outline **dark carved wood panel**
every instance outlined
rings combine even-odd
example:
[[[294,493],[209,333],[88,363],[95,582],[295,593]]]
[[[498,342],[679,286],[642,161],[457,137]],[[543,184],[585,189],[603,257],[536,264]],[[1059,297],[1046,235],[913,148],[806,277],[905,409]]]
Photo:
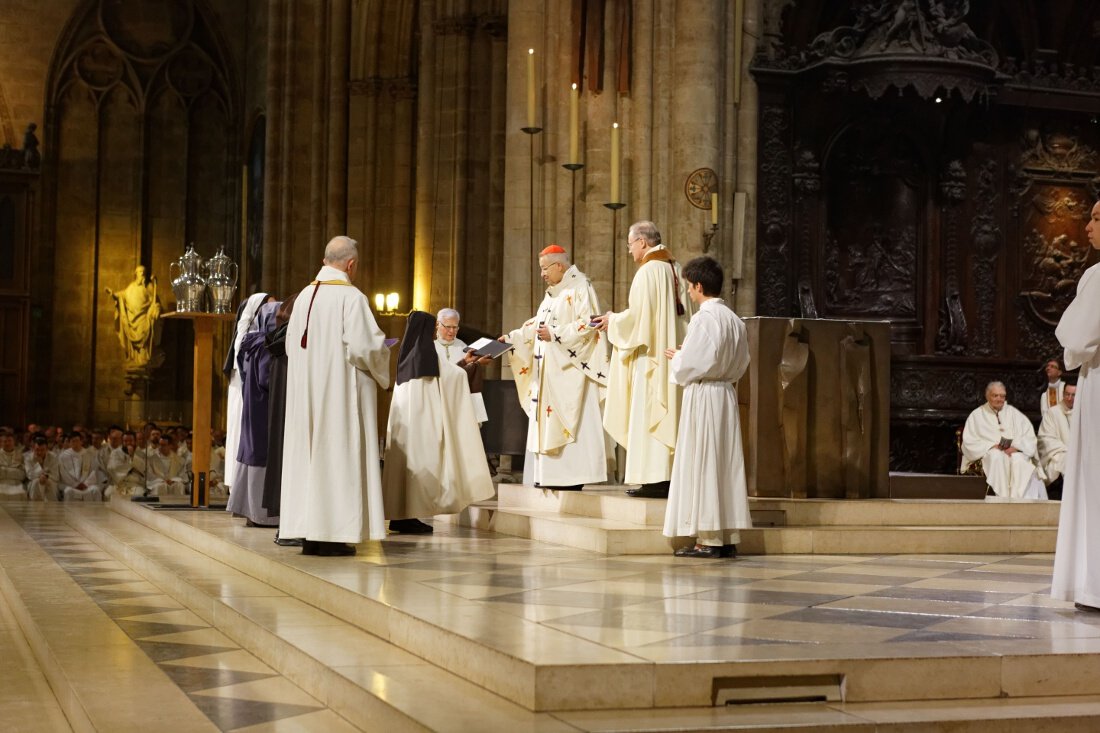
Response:
[[[761,315],[890,319],[892,324],[891,447],[893,470],[954,471],[954,431],[983,399],[984,386],[993,379],[1006,382],[1010,401],[1037,419],[1042,361],[1061,352],[1053,331],[1085,268],[1096,261],[1083,234],[1090,207],[1100,193],[1100,124],[1100,44],[1081,28],[1100,28],[1100,4],[1071,0],[1057,4],[1023,0],[1001,13],[979,4],[878,0],[853,4],[843,0],[766,0],[764,11],[771,30],[752,67],[761,95],[758,221],[758,311]]]

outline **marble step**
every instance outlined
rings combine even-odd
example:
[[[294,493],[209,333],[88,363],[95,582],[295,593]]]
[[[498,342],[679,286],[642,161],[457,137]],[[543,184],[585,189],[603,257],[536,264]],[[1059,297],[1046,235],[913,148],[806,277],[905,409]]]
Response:
[[[830,525],[825,526],[759,527],[742,531],[738,551],[744,555],[809,554],[954,554],[1040,552],[1054,552],[1057,527],[996,525],[992,526],[937,526]],[[489,529],[503,534],[612,555],[667,554],[683,544],[685,540],[664,538],[660,528],[615,520],[563,514],[548,510],[480,505],[454,520],[466,526]],[[477,523],[464,524],[475,516]]]
[[[533,713],[432,664],[317,607],[326,605],[324,595],[297,598],[115,512],[106,517],[73,516],[72,526],[122,562],[134,569],[230,638],[363,731],[469,731],[566,733],[576,730],[542,713]]]
[[[1012,639],[928,646],[902,645],[869,653],[865,643],[835,644],[820,653],[812,643],[777,658],[767,649],[734,658],[699,656],[697,651],[650,654],[618,648],[559,631],[522,616],[504,613],[479,598],[488,591],[478,588],[463,596],[460,586],[434,587],[439,569],[412,570],[423,582],[399,583],[382,555],[416,553],[418,548],[445,547],[455,540],[472,541],[488,553],[516,553],[535,558],[563,557],[561,550],[487,533],[451,536],[442,530],[434,537],[402,543],[364,543],[355,562],[340,558],[308,558],[271,544],[269,531],[246,529],[222,513],[158,512],[121,502],[116,510],[203,553],[207,558],[248,574],[258,593],[276,591],[315,607],[420,659],[497,694],[528,712],[549,712],[558,723],[583,711],[595,712],[579,730],[656,730],[678,713],[667,708],[710,708],[716,685],[759,686],[761,680],[786,680],[811,675],[831,679],[847,704],[910,702],[914,706],[947,699],[993,702],[1004,697],[1020,698],[1054,695],[1100,695],[1100,677],[1085,673],[1100,650],[1100,639],[1076,639],[1064,648],[1059,639]],[[243,594],[208,578],[203,582],[215,588],[213,616],[248,614],[247,604],[233,600]],[[736,716],[714,709],[694,712],[698,720],[717,715],[713,730],[737,730]],[[624,710],[634,723],[602,728],[596,720],[619,721]],[[183,573],[169,564],[165,584]],[[375,689],[384,690],[387,682],[375,674]],[[139,551],[147,541],[135,539],[130,546]],[[474,570],[455,566],[448,572],[469,573]],[[273,643],[266,634],[259,644]],[[294,623],[283,618],[280,627]]]
[[[836,525],[929,526],[1024,526],[1057,527],[1060,502],[1008,502],[920,499],[870,499],[866,500],[750,498],[750,508],[755,526],[821,526]],[[517,484],[499,484],[497,506],[501,509],[528,509],[612,520],[660,528],[663,524],[666,500],[633,498],[624,494],[625,486],[590,486],[579,492],[543,489]]]

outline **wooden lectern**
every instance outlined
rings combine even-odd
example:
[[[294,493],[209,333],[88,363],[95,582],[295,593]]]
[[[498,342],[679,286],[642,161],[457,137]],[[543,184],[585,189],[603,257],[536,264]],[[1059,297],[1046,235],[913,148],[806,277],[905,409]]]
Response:
[[[207,503],[208,484],[207,479],[210,470],[211,436],[211,397],[213,353],[213,335],[215,325],[220,322],[233,322],[236,317],[234,313],[220,314],[200,312],[174,312],[165,314],[161,318],[188,320],[192,322],[194,333],[194,346],[192,431],[193,435],[191,507],[205,507]]]

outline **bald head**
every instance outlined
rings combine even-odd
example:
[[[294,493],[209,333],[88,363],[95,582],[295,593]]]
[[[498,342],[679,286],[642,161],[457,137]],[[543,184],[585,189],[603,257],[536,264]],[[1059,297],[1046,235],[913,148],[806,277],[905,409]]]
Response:
[[[326,247],[324,257],[324,264],[346,272],[349,270],[349,264],[357,260],[358,256],[357,242],[349,237],[341,235],[331,239]]]

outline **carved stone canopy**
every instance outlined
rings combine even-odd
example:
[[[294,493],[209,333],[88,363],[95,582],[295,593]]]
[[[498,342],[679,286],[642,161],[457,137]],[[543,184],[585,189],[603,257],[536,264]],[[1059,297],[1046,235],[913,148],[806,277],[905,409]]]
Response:
[[[772,59],[759,58],[754,65],[755,71],[794,74],[813,73],[822,77],[822,86],[832,90],[860,90],[877,100],[892,88],[902,92],[911,87],[924,99],[956,92],[969,103],[975,96],[988,94],[1005,80],[998,75],[998,55],[990,44],[978,38],[963,19],[969,11],[969,0],[864,0],[859,5],[854,23],[819,34],[805,50],[783,53]]]

